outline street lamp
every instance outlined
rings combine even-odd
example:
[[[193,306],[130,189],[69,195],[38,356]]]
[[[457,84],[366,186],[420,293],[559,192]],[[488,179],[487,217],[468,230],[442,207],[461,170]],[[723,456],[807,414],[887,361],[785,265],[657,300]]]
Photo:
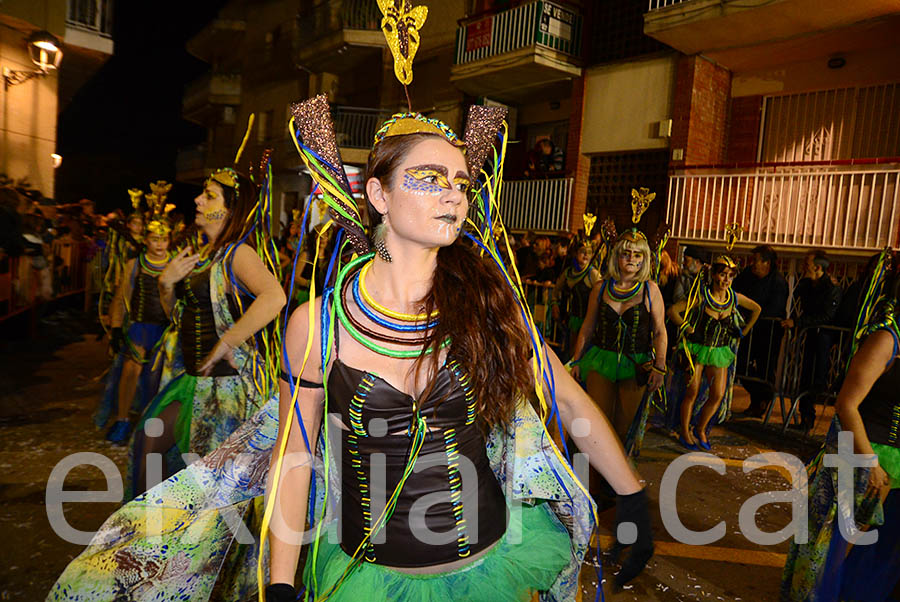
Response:
[[[62,59],[63,53],[58,39],[47,31],[40,31],[30,35],[26,42],[30,58],[37,68],[36,70],[13,70],[6,68],[3,71],[4,87],[7,91],[10,86],[20,84],[33,78],[46,75],[51,71],[57,69]]]

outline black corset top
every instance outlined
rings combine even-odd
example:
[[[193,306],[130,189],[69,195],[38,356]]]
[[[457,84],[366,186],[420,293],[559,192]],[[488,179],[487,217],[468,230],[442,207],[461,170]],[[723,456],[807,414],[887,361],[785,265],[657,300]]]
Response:
[[[328,395],[339,410],[345,429],[341,430],[342,505],[341,510],[341,547],[350,556],[359,548],[365,561],[400,567],[419,567],[453,562],[479,552],[497,541],[505,533],[506,511],[504,495],[491,469],[485,450],[485,440],[476,423],[475,400],[467,377],[458,363],[450,358],[437,374],[434,389],[420,404],[375,374],[348,366],[336,358],[327,377]],[[415,405],[427,425],[423,443],[385,527],[373,534],[373,528],[400,481],[411,455],[416,418]]]

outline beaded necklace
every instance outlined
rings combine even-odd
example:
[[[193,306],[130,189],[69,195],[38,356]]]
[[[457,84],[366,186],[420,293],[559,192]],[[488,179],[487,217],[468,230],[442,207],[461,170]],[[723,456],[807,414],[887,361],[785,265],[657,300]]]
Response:
[[[616,302],[623,303],[633,299],[638,293],[642,285],[642,282],[636,282],[631,288],[621,291],[616,288],[617,282],[611,279],[611,286],[607,287],[607,294],[609,295],[610,299]]]
[[[362,330],[357,327],[358,322],[351,318],[345,306],[344,293],[346,276],[362,264],[369,261],[374,257],[374,253],[369,253],[352,261],[339,271],[334,287],[336,291],[342,291],[336,297],[334,302],[335,312],[341,324],[354,339],[367,348],[381,355],[397,359],[410,359],[418,357],[422,354],[421,346],[425,340],[401,339],[396,339],[375,333],[367,329]],[[398,350],[385,347],[377,343],[373,339],[404,345],[415,345],[417,349]],[[360,291],[365,299],[367,294],[363,281],[364,275],[360,275]],[[409,315],[396,312],[390,312],[400,319]],[[440,344],[441,349],[447,347],[450,343],[449,338]],[[431,353],[434,349],[426,348],[425,353]],[[423,313],[423,319],[428,318]],[[414,321],[410,318],[405,321]]]
[[[437,312],[430,316],[424,313],[418,314],[409,314],[394,311],[377,303],[370,295],[365,285],[365,280],[373,261],[369,261],[360,271],[359,279],[359,288],[363,298],[370,306],[383,315],[406,322],[423,322],[427,320],[433,320],[437,318],[438,314]]]
[[[167,264],[171,256],[167,253],[166,258],[162,263],[158,264],[154,263],[143,252],[139,256],[139,262],[142,269],[147,273],[155,277],[160,275]]]
[[[712,295],[711,289],[708,286],[704,288],[704,299],[710,309],[719,313],[725,312],[730,309],[734,301],[734,295],[731,288],[726,289],[726,296],[725,301],[721,303],[716,300]]]
[[[414,324],[408,323],[405,324],[392,322],[381,316],[367,304],[360,293],[360,270],[353,279],[351,286],[354,300],[357,305],[368,318],[381,326],[397,332],[421,332],[434,328],[437,324],[437,320],[427,323]]]
[[[573,287],[575,285],[580,281],[585,278],[589,271],[592,267],[589,261],[587,266],[581,271],[577,271],[573,268],[568,268],[565,273],[566,275],[566,281],[569,287]]]

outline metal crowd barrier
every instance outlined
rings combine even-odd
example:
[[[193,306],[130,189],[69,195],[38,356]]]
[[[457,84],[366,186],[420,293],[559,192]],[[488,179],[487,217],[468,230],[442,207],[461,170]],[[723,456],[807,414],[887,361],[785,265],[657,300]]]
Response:
[[[790,332],[790,338],[786,341],[781,383],[778,394],[783,420],[782,433],[786,430],[793,420],[803,398],[809,395],[817,394],[824,398],[831,400],[836,399],[843,381],[852,343],[853,331],[848,328],[833,326],[811,326],[798,331]],[[804,357],[813,351],[806,347],[812,334],[825,334],[830,339],[827,354],[827,364],[821,389],[815,389],[811,380],[807,381],[812,375],[804,374]],[[765,415],[764,424],[767,424],[775,403],[774,398],[770,403]],[[786,405],[786,399],[790,399],[790,409]]]
[[[7,257],[6,268],[0,275],[0,322],[32,309],[41,303],[84,292],[88,274],[85,246],[80,242],[55,241],[50,245],[45,247],[45,254],[41,256],[24,255],[17,257]]]

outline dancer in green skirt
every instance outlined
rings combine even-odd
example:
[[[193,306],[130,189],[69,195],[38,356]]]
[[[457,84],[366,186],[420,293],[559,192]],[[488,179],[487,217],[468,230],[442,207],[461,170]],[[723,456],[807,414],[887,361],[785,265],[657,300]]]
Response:
[[[677,302],[669,310],[669,317],[680,329],[683,334],[679,347],[689,359],[694,372],[686,372],[690,375],[685,396],[681,403],[680,443],[689,450],[711,449],[707,436],[707,428],[726,392],[728,367],[735,361],[735,352],[731,349],[736,340],[744,336],[750,331],[760,315],[761,309],[757,303],[745,296],[732,290],[731,284],[737,272],[737,265],[728,255],[719,255],[714,261],[710,270],[708,282],[697,285],[689,299]],[[694,405],[704,373],[711,384],[708,398],[693,429],[691,425],[694,412]],[[750,311],[750,317],[745,323],[737,307],[745,308]]]

